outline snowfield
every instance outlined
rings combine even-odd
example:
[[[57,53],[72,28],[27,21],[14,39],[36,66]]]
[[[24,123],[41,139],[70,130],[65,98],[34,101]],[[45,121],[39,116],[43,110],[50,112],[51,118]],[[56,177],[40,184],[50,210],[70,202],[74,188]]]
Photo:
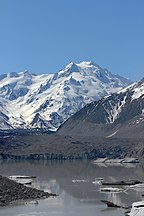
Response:
[[[25,128],[46,128],[51,130],[55,130],[72,115],[78,111],[86,105],[103,97],[118,91],[129,85],[131,81],[117,75],[112,75],[108,70],[104,69],[92,62],[82,62],[78,64],[72,62],[66,66],[66,68],[54,74],[33,75],[27,71],[18,73],[14,72],[7,74],[0,75],[0,129]],[[137,98],[144,90],[139,89],[134,93],[134,98]],[[117,110],[115,110],[109,115],[118,115]],[[122,103],[119,108],[121,110]],[[113,122],[113,119],[109,120]]]

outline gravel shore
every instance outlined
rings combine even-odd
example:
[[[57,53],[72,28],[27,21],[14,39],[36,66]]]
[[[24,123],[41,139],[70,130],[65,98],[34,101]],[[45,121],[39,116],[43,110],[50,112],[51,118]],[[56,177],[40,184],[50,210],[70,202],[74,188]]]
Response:
[[[56,196],[56,194],[54,194],[38,190],[34,188],[24,186],[24,185],[17,183],[11,180],[6,177],[0,176],[0,206],[6,206],[12,204],[17,201],[22,201],[31,200],[47,198],[51,196]]]

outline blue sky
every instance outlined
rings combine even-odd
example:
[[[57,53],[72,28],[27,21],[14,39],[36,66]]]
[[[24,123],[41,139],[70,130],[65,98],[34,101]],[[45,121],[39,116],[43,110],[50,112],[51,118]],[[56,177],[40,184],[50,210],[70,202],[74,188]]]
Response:
[[[44,73],[53,73],[63,68],[71,61],[78,63],[84,60],[90,61],[91,60],[115,74],[118,74],[132,79],[133,80],[138,80],[144,77],[144,0],[0,0],[0,73],[8,73],[14,71],[18,72],[25,70],[39,74]]]

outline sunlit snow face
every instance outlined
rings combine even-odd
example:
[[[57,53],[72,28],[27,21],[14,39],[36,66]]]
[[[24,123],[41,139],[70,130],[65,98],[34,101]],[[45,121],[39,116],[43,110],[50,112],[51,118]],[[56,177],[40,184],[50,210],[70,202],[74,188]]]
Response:
[[[3,105],[1,111],[7,118],[4,125],[8,127],[17,127],[26,128],[33,127],[46,128],[51,127],[56,129],[65,121],[72,115],[78,111],[90,102],[95,101],[105,96],[118,91],[129,84],[129,80],[112,74],[111,73],[92,62],[82,62],[78,64],[71,62],[66,68],[54,74],[35,75],[31,74],[27,71],[18,73],[13,73],[6,75],[0,76],[0,99]]]
[[[144,95],[144,84],[140,85],[142,86],[139,86],[136,88],[132,97],[134,99],[136,99]]]

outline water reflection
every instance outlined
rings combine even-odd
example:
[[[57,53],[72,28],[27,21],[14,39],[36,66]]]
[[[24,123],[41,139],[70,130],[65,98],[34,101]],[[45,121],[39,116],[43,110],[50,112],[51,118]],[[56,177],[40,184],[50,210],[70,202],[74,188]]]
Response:
[[[40,201],[38,207],[30,206],[22,207],[18,206],[14,208],[8,208],[0,210],[0,214],[5,216],[12,215],[10,216],[17,215],[21,216],[30,215],[46,216],[51,215],[73,215],[83,216],[87,215],[91,216],[96,215],[101,216],[105,215],[106,216],[122,216],[124,212],[119,209],[114,209],[110,211],[100,200],[108,200],[118,205],[124,206],[128,206],[132,204],[132,202],[142,200],[142,192],[137,191],[129,188],[124,187],[125,192],[117,193],[101,193],[100,190],[101,184],[93,184],[94,178],[102,178],[106,181],[127,180],[133,179],[137,179],[143,181],[143,169],[140,165],[136,166],[132,165],[133,166],[113,166],[112,164],[104,166],[96,165],[86,161],[32,161],[26,162],[1,162],[0,167],[0,175],[8,176],[11,175],[28,175],[37,176],[33,183],[33,187],[44,190],[50,192],[59,194],[58,198]],[[22,211],[26,211],[26,213],[22,213]]]

